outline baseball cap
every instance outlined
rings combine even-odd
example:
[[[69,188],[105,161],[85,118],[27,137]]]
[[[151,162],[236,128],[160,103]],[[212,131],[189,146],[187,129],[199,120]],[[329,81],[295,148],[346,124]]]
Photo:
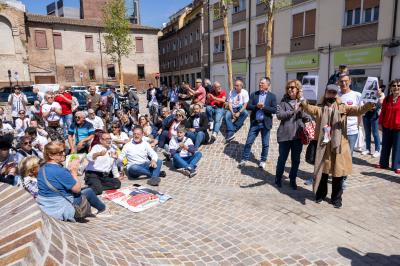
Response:
[[[329,91],[334,91],[338,93],[340,89],[337,85],[333,84],[329,84],[328,86],[327,84],[326,90]]]

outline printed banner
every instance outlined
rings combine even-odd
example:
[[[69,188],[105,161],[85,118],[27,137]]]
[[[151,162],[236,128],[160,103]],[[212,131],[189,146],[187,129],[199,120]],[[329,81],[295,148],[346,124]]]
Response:
[[[368,77],[368,78],[364,86],[362,93],[362,99],[361,99],[364,103],[369,102],[377,103],[379,99],[378,92],[378,88],[379,84],[378,82],[378,78],[374,77]]]

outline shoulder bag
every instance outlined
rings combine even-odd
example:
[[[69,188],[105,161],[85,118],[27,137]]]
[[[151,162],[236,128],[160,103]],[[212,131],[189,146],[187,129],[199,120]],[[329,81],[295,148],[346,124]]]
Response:
[[[80,194],[81,200],[80,204],[75,204],[66,197],[48,181],[47,174],[46,176],[45,165],[42,170],[45,182],[48,187],[53,191],[57,193],[63,197],[65,199],[73,206],[75,210],[75,214],[74,218],[78,221],[80,221],[87,217],[91,216],[92,215],[91,208],[90,204],[85,196],[81,194],[81,196]]]

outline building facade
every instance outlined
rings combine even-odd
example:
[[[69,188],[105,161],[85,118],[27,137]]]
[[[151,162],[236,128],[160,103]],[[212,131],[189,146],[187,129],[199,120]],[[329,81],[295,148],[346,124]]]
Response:
[[[161,83],[170,85],[179,83],[185,81],[194,84],[196,78],[200,78],[209,77],[209,44],[208,25],[209,21],[208,17],[206,1],[195,0],[190,4],[171,16],[169,22],[162,30],[162,35],[159,39],[159,54]]]
[[[117,65],[112,58],[104,53],[104,29],[101,21],[77,19],[31,14],[27,14],[12,7],[8,7],[0,13],[0,30],[6,38],[0,45],[0,57],[7,58],[0,64],[0,85],[8,84],[7,70],[18,71],[20,83],[30,84],[35,83],[58,83],[68,85],[74,85],[78,84],[87,85],[91,83],[104,84],[117,84],[118,70]],[[122,62],[124,80],[125,84],[133,84],[139,89],[147,87],[148,82],[157,82],[156,77],[159,71],[158,56],[158,29],[131,24],[131,37],[134,43],[132,51]]]
[[[400,77],[398,42],[400,38],[400,22],[395,20],[395,6],[396,0],[340,0],[336,1],[318,0],[293,0],[292,5],[277,11],[274,18],[272,68],[271,72],[272,88],[279,98],[283,95],[286,81],[290,79],[301,79],[305,75],[316,75],[320,78],[318,83],[319,97],[323,91],[330,75],[334,73],[339,64],[347,64],[353,79],[353,89],[361,90],[367,76],[375,76],[381,79],[384,84],[388,83],[390,78]],[[230,10],[228,15],[233,63],[233,77],[242,79],[247,89],[251,91],[257,90],[259,79],[265,75],[265,47],[266,39],[263,32],[265,21],[265,7],[261,0],[238,0]],[[218,11],[219,0],[210,0],[213,12],[210,13],[210,40],[212,49],[211,58],[211,79],[220,81],[226,87],[228,83],[225,59],[225,44],[222,19]]]

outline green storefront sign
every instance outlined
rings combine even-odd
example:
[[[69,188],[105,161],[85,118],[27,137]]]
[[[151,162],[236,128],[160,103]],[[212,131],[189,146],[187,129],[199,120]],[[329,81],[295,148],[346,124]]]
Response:
[[[334,62],[335,66],[339,66],[341,64],[350,65],[348,66],[355,65],[374,64],[378,64],[382,62],[382,47],[375,47],[371,48],[368,48],[356,49],[340,51],[334,53]]]
[[[232,70],[233,74],[246,74],[247,72],[247,63],[245,62],[241,62],[243,63],[233,63],[232,66]]]
[[[303,54],[290,56],[286,57],[285,62],[285,67],[287,70],[306,69],[311,69],[318,68],[319,66],[319,57],[318,53],[310,53],[308,54]]]

